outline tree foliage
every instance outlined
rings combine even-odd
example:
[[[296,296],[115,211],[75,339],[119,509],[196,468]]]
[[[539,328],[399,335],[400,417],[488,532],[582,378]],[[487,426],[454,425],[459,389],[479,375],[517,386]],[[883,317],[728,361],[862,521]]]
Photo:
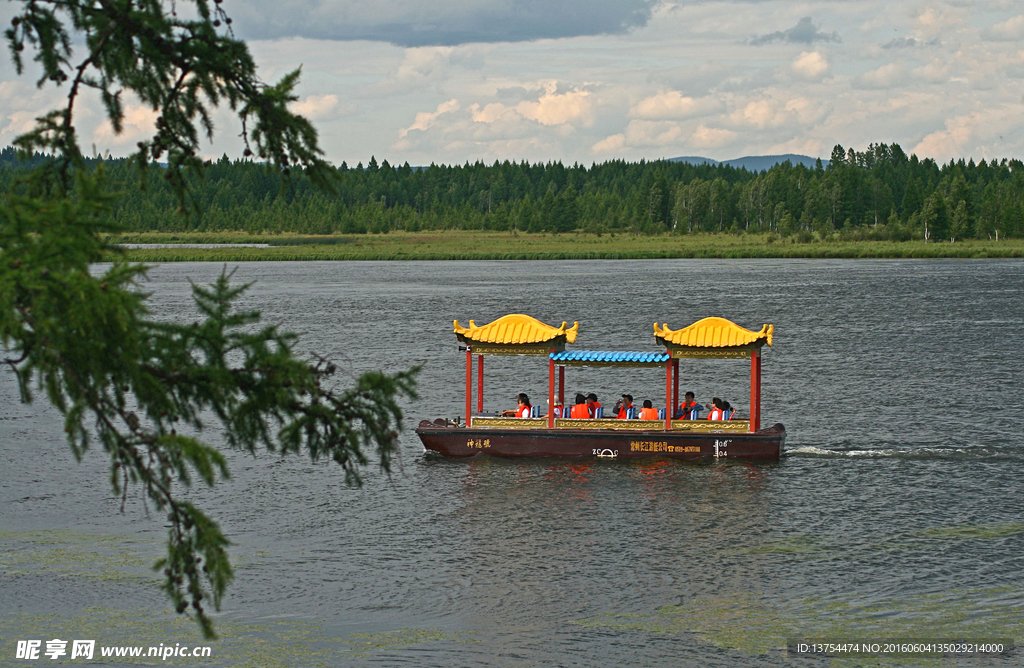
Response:
[[[952,215],[964,201],[966,215],[956,235],[931,239],[1024,236],[1024,165],[1015,160],[938,163],[906,155],[898,145],[872,144],[863,153],[836,147],[831,163],[814,167],[784,163],[756,173],[723,165],[696,165],[664,161],[629,163],[617,160],[591,166],[502,162],[416,168],[372,159],[368,165],[342,166],[330,171],[338,184],[335,192],[326,192],[301,175],[284,187],[286,176],[270,172],[247,159],[232,161],[225,157],[204,167],[204,178],[186,181],[202,213],[187,219],[178,214],[176,192],[161,180],[159,169],[150,169],[145,192],[134,188],[114,204],[113,219],[130,231],[242,231],[252,233],[334,234],[445,229],[476,229],[562,233],[577,230],[639,234],[713,232],[848,235],[897,240],[925,237],[927,202],[938,192]],[[126,160],[102,161],[111,180],[129,184],[137,172]],[[0,182],[14,177],[0,154]]]
[[[367,373],[346,390],[332,379],[336,367],[324,358],[301,359],[295,352],[296,335],[259,323],[259,314],[237,309],[237,300],[249,285],[233,285],[225,272],[212,286],[192,286],[200,317],[188,324],[153,318],[138,284],[147,267],[119,262],[94,275],[89,268],[113,249],[105,240],[107,233],[120,231],[109,172],[118,172],[118,180],[168,192],[178,216],[201,203],[194,187],[202,182],[204,163],[196,156],[202,136],[213,137],[212,108],[225,103],[241,117],[246,150],[272,167],[273,178],[290,178],[289,168],[299,168],[303,184],[329,187],[336,172],[322,160],[313,126],[287,109],[299,74],[294,71],[272,86],[260,82],[245,44],[234,38],[219,0],[166,3],[159,0],[24,0],[5,35],[20,74],[28,51],[41,73],[38,85],[54,85],[68,91],[65,104],[40,118],[36,127],[15,140],[20,167],[7,171],[0,206],[0,339],[3,363],[16,374],[22,399],[29,402],[40,392],[62,413],[71,450],[78,459],[98,444],[109,459],[112,489],[124,498],[136,486],[150,505],[168,518],[167,554],[155,567],[164,573],[163,587],[179,613],[193,614],[207,637],[215,635],[205,605],[218,606],[233,575],[227,552],[229,541],[215,521],[181,495],[197,479],[209,485],[229,475],[224,454],[201,438],[210,423],[218,425],[228,446],[248,451],[305,452],[314,459],[329,458],[341,465],[348,484],[360,483],[360,469],[372,456],[389,472],[402,418],[399,400],[414,397],[416,368],[395,374]],[[131,161],[111,166],[83,157],[75,131],[76,105],[87,88],[96,91],[114,131],[122,130],[124,97],[133,97],[157,111],[156,135],[140,143]],[[195,19],[178,18],[186,4],[194,10]],[[167,164],[157,170],[153,163],[163,157]]]

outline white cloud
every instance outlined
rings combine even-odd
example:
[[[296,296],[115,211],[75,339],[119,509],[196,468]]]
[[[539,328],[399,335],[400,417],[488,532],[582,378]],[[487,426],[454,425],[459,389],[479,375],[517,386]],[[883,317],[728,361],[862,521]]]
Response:
[[[147,139],[153,136],[155,132],[155,122],[158,116],[157,112],[147,107],[139,105],[126,105],[124,109],[121,134],[115,134],[114,129],[109,120],[104,120],[96,129],[93,134],[93,138],[101,152],[105,152],[108,148],[117,145],[133,144],[140,140]]]
[[[969,23],[965,20],[966,14],[962,9],[935,4],[921,9],[916,15],[912,21],[917,38],[926,41],[959,30]]]
[[[546,86],[546,92],[536,101],[523,101],[517,104],[515,108],[517,112],[526,118],[533,120],[544,125],[558,125],[575,121],[581,121],[585,126],[593,122],[590,92],[576,88],[561,94],[557,93],[557,85],[553,82],[549,82]]]
[[[687,135],[687,131],[678,123],[671,121],[662,121],[635,119],[628,123],[623,133],[613,134],[592,145],[591,152],[596,154],[617,152],[627,148],[632,149],[651,147],[662,149],[667,149],[673,146],[681,146],[683,140]]]
[[[701,148],[715,148],[726,144],[732,141],[738,134],[727,129],[715,128],[710,128],[702,124],[696,128],[690,138],[690,143],[696,147]]]
[[[430,127],[442,115],[460,109],[458,99],[452,99],[439,104],[434,112],[421,112],[417,113],[413,124],[408,127],[401,130],[399,134],[400,138],[405,138],[412,130],[424,131]]]
[[[720,105],[709,99],[696,99],[683,95],[677,91],[666,91],[644,98],[630,110],[630,115],[638,118],[651,119],[683,119],[704,114]]]
[[[503,104],[499,103],[489,103],[482,107],[477,103],[475,103],[468,108],[471,113],[472,121],[479,123],[494,123],[511,111],[515,113]]]
[[[821,78],[829,70],[829,64],[826,58],[818,51],[811,52],[802,52],[791,64],[791,69],[800,77],[813,80]]]
[[[759,129],[776,128],[788,125],[806,126],[819,120],[829,110],[829,105],[814,102],[803,95],[791,98],[766,97],[753,100],[735,110],[730,116],[732,122],[741,126],[755,127]],[[781,91],[773,91],[773,95],[779,95]]]
[[[63,95],[52,89],[39,89],[25,81],[0,81],[0,142],[5,145],[21,134],[27,133],[35,127],[37,118],[43,115],[49,110],[64,102]],[[79,121],[83,115],[89,115],[88,110],[80,109]]]
[[[970,114],[947,120],[944,129],[933,132],[924,137],[911,151],[922,157],[931,157],[941,161],[954,156],[963,156],[963,152],[974,135],[979,119],[979,114]]]
[[[815,157],[821,156],[826,149],[821,140],[814,138],[798,137],[769,147],[766,153],[770,155],[792,154],[805,155]]]
[[[734,120],[752,125],[761,128],[776,124],[777,111],[770,100],[758,100],[749,103],[732,115]]]
[[[669,121],[654,121],[635,119],[629,122],[625,130],[625,143],[631,147],[661,147],[678,141],[683,134],[683,130],[677,123]]]
[[[933,84],[941,84],[949,81],[950,75],[950,67],[948,62],[938,58],[934,58],[929,63],[913,69],[911,73],[917,78]]]
[[[855,82],[858,87],[872,89],[888,89],[901,85],[905,78],[906,72],[903,66],[897,63],[888,63],[878,68],[868,71],[856,78]]]
[[[292,103],[289,108],[293,112],[301,115],[311,120],[324,120],[336,116],[340,108],[338,95],[330,94],[328,95],[314,95],[308,96],[303,100]]]
[[[403,60],[391,78],[398,83],[417,83],[422,80],[437,78],[443,76],[445,68],[453,51],[453,47],[423,47],[406,49]]]
[[[490,13],[540,0],[470,0],[462,4],[433,0],[385,5],[384,0],[254,0],[236,4],[234,28],[249,43],[264,80],[273,81],[302,64],[296,107],[318,122],[321,142],[332,162],[366,163],[372,153],[393,163],[465,162],[483,158],[575,161],[613,155],[632,160],[698,153],[719,159],[788,151],[826,157],[835,143],[862,148],[870,142],[899,142],[908,150],[918,142],[925,149],[1024,157],[1024,133],[1019,132],[1024,61],[1024,37],[1016,37],[1023,0],[955,0],[886,4],[873,0],[814,3],[673,1],[652,12],[644,28],[576,37],[497,42],[498,33],[527,35],[516,26],[488,26],[465,19],[480,6]],[[7,59],[0,59],[0,146],[32,126],[36,117],[60,104],[67,89],[33,86],[39,70],[29,57],[27,75],[18,78]],[[96,129],[103,117],[102,107],[88,90],[77,109],[76,127],[87,152],[96,134],[103,135],[97,147],[128,154],[135,142]],[[369,35],[375,30],[391,42],[292,38],[253,41],[238,13],[258,13],[275,36],[291,29]],[[842,42],[776,40],[756,48],[743,38],[793,27],[806,15],[820,33],[840,32]],[[216,116],[218,138],[203,154],[239,156],[241,148],[230,112]],[[472,24],[485,42],[437,44],[436,38]],[[424,44],[433,39],[435,46],[397,47],[393,43]],[[983,114],[968,134],[972,113]],[[398,25],[391,33],[385,24],[393,19]],[[411,34],[419,26],[425,37]]]
[[[997,41],[1015,41],[1024,39],[1024,15],[1019,15],[995,24],[989,27],[982,32],[983,37],[988,40]]]
[[[619,133],[607,137],[594,144],[591,148],[591,151],[596,154],[613,153],[621,150],[625,144],[625,134]]]
[[[7,114],[4,118],[6,122],[0,125],[0,139],[6,143],[11,141],[16,137],[28,132],[34,128],[38,114],[27,111],[19,110]]]
[[[437,85],[448,78],[449,65],[455,50],[451,47],[423,47],[403,49],[401,61],[382,78],[367,89],[370,97],[401,95],[410,93],[415,90]]]

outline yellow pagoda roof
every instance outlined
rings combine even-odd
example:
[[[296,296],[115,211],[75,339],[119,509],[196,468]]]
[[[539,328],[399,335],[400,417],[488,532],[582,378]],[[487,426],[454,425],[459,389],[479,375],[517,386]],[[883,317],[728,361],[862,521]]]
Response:
[[[666,322],[660,328],[658,323],[654,323],[654,334],[656,339],[664,345],[691,348],[714,349],[744,347],[759,347],[765,344],[772,346],[773,325],[766,324],[757,332],[746,329],[726,319],[719,317],[707,317],[679,330],[670,330]]]
[[[553,327],[527,315],[521,314],[509,314],[483,326],[477,326],[474,320],[469,320],[469,327],[461,327],[458,320],[454,320],[454,332],[460,341],[493,346],[522,346],[537,345],[562,339],[561,343],[574,343],[578,332],[579,323],[575,321],[571,329],[564,320],[559,328]]]

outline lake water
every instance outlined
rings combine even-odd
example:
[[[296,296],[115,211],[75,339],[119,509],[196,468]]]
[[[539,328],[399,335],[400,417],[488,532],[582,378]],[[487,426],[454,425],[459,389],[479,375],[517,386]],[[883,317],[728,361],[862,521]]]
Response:
[[[216,623],[223,636],[207,660],[169,659],[167,665],[238,666],[704,666],[835,665],[828,659],[787,656],[786,638],[1024,639],[1024,305],[1024,261],[726,261],[668,260],[595,262],[251,263],[238,265],[236,279],[255,282],[244,303],[303,335],[301,347],[337,358],[347,378],[372,368],[399,369],[421,362],[420,400],[408,405],[400,469],[389,478],[371,470],[362,489],[347,489],[336,466],[295,458],[230,454],[231,480],[191,495],[232,537],[236,574]],[[652,322],[678,328],[716,314],[753,329],[774,323],[776,344],[763,355],[763,423],[783,422],[788,430],[786,457],[769,464],[470,459],[452,461],[426,454],[411,429],[420,419],[463,414],[464,361],[451,330],[453,319],[483,323],[515,311],[552,323],[580,321],[579,349],[655,350]],[[64,441],[60,417],[42,403],[20,405],[10,372],[0,385],[0,665],[29,665],[14,658],[17,639],[91,638],[101,645],[196,644],[194,625],[173,616],[148,566],[160,555],[164,528],[137,495],[113,499],[101,451],[75,464]],[[547,368],[542,359],[487,359],[486,411],[513,407],[515,393],[525,391],[544,404]],[[184,263],[156,267],[147,286],[158,318],[193,319],[187,279],[208,283],[222,270],[218,264]],[[691,388],[702,401],[718,395],[747,412],[749,363],[683,360],[681,392]],[[566,393],[595,391],[607,407],[623,392],[657,400],[665,390],[660,371],[568,370]],[[949,659],[940,665],[1020,665],[1017,655],[988,660]]]

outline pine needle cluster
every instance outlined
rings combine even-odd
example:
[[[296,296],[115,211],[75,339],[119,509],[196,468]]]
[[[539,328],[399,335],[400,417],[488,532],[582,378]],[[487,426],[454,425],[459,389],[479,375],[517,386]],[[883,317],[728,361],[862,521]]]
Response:
[[[247,153],[288,177],[293,168],[322,187],[330,187],[333,170],[323,160],[313,125],[288,109],[299,72],[291,72],[275,85],[261,83],[246,45],[231,34],[231,21],[217,0],[103,0],[23,0],[5,35],[19,75],[30,53],[41,73],[38,86],[54,85],[68,93],[63,105],[38,119],[37,126],[14,141],[20,153],[35,160],[0,199],[0,361],[16,374],[23,402],[41,394],[62,413],[71,452],[79,459],[99,445],[109,459],[111,487],[125,500],[130,489],[139,489],[148,506],[167,516],[167,554],[154,567],[164,575],[163,587],[179,614],[192,614],[207,637],[215,637],[207,606],[218,608],[233,574],[227,551],[230,542],[213,519],[181,496],[197,479],[210,486],[230,475],[224,454],[202,436],[216,425],[227,447],[253,452],[258,449],[332,459],[341,466],[348,484],[360,484],[360,469],[373,458],[388,472],[396,452],[404,398],[415,398],[416,368],[391,375],[378,372],[363,374],[352,388],[340,389],[332,379],[336,369],[327,359],[300,357],[295,351],[296,335],[261,323],[259,312],[239,310],[238,299],[250,285],[234,285],[227,270],[212,285],[191,287],[200,317],[188,324],[153,318],[140,283],[147,266],[119,261],[97,274],[91,266],[117,252],[105,239],[119,229],[111,217],[113,194],[102,167],[88,168],[74,128],[76,105],[84,89],[96,90],[115,133],[123,128],[125,96],[135,98],[158,112],[154,137],[138,143],[134,158],[143,185],[147,170],[161,169],[185,216],[196,207],[187,184],[204,170],[198,154],[201,137],[213,138],[212,109],[225,104],[240,116]]]

